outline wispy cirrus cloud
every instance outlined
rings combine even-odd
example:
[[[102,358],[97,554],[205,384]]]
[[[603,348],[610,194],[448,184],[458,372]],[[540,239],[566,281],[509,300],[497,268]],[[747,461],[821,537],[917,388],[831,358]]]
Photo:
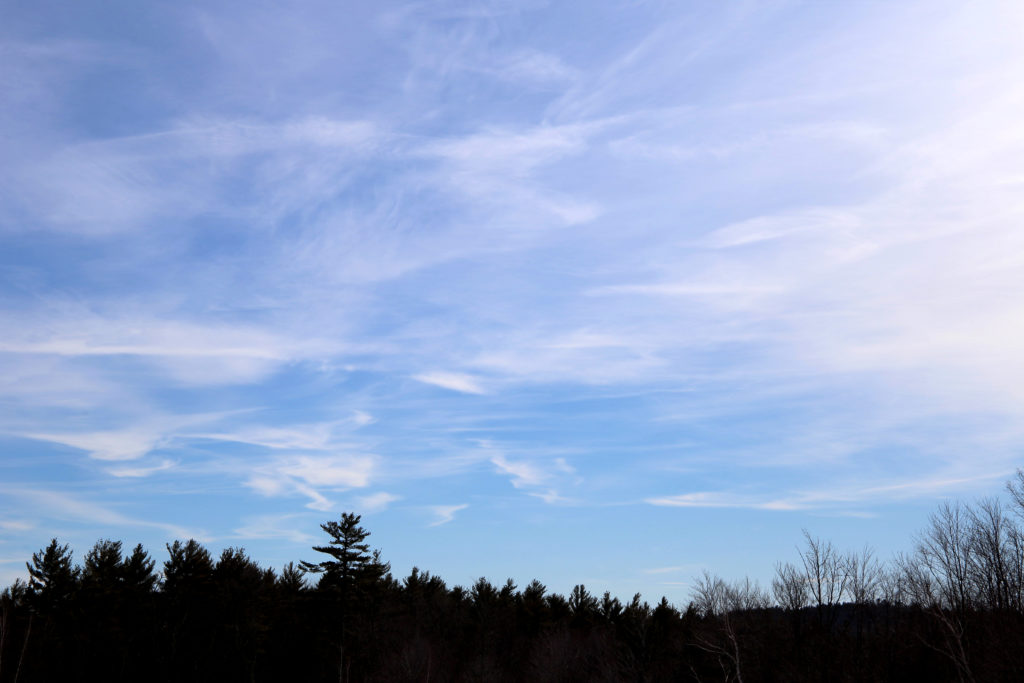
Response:
[[[349,433],[374,421],[373,417],[364,411],[355,410],[349,417],[337,420],[311,423],[305,422],[279,427],[268,426],[263,424],[233,425],[230,431],[188,432],[187,437],[245,444],[276,450],[327,451],[334,449],[343,444],[342,438]]]
[[[85,433],[28,433],[24,435],[30,438],[57,443],[89,452],[90,457],[100,460],[114,461],[135,460],[144,456],[159,446],[168,444],[171,440],[162,431],[141,429],[127,429]]]
[[[298,544],[308,544],[314,540],[313,536],[296,528],[294,520],[299,517],[294,514],[286,514],[282,515],[262,515],[246,518],[243,525],[235,529],[234,533],[241,539],[283,539]]]
[[[481,395],[486,393],[478,379],[469,374],[437,371],[413,375],[413,380],[463,393]]]
[[[127,314],[103,315],[76,307],[31,315],[4,315],[5,321],[12,331],[0,341],[0,353],[72,358],[137,357],[152,363],[155,369],[164,371],[171,379],[191,384],[244,382],[261,379],[284,363],[301,359],[330,357],[343,349],[336,340],[301,339],[276,333],[261,326],[240,324],[208,323],[189,321],[177,316],[160,318],[144,314]]]
[[[643,501],[651,505],[669,507],[716,508],[737,508],[781,511],[826,510],[851,506],[869,506],[882,501],[907,500],[931,497],[967,486],[996,483],[1009,477],[1013,473],[1011,468],[979,475],[973,474],[956,476],[952,473],[937,477],[891,481],[880,484],[863,482],[858,485],[839,487],[824,487],[812,490],[793,490],[781,496],[763,493],[759,494],[737,491],[707,491],[649,498]]]
[[[794,510],[801,509],[802,505],[791,501],[782,499],[770,500],[760,500],[756,498],[747,498],[727,493],[723,494],[712,492],[697,492],[673,496],[647,499],[647,503],[658,506],[714,508],[719,507],[731,507],[767,510]]]
[[[541,457],[529,459],[522,458],[514,459],[507,457],[504,453],[498,452],[491,456],[490,461],[495,467],[496,473],[509,477],[511,483],[514,488],[523,490],[530,496],[538,499],[549,505],[556,504],[579,503],[574,499],[561,495],[557,489],[566,484],[567,475],[575,475],[575,469],[562,457]]]
[[[402,496],[386,492],[379,492],[355,498],[353,503],[358,510],[369,513],[378,512],[385,510],[393,503],[402,499]]]
[[[363,488],[369,485],[378,460],[376,456],[365,454],[343,454],[339,455],[293,455],[277,457],[251,468],[245,485],[264,496],[283,496],[300,494],[309,498],[308,508],[325,511],[333,508],[335,503],[323,495],[322,491],[340,491],[355,488]]]
[[[257,167],[259,182],[279,182],[279,186],[253,203],[274,216],[289,208],[280,202],[327,189],[313,175],[297,176],[283,173],[289,156],[299,153],[320,165],[333,164],[339,169],[340,155],[365,155],[380,140],[380,134],[370,122],[333,120],[321,117],[286,121],[277,125],[243,120],[192,121],[158,132],[83,143],[57,149],[25,168],[15,180],[21,196],[16,198],[23,210],[36,215],[48,228],[101,237],[127,231],[131,233],[169,218],[188,219],[207,211],[225,211],[232,215],[244,207],[228,208],[216,188],[238,174]],[[268,167],[265,157],[279,162]]]
[[[455,515],[459,512],[469,507],[469,504],[460,504],[456,505],[441,505],[431,506],[427,509],[437,518],[427,526],[431,527],[440,526],[451,522],[455,519]]]
[[[550,474],[536,464],[525,461],[512,461],[501,454],[492,456],[491,461],[495,466],[498,473],[508,475],[516,488],[541,484],[548,480]]]
[[[61,444],[88,452],[91,458],[104,461],[122,461],[137,460],[160,448],[166,447],[179,440],[195,425],[214,423],[227,417],[230,413],[170,414],[144,410],[144,415],[133,414],[131,418],[123,420],[136,422],[131,426],[88,432],[65,431],[14,433],[18,436]]]
[[[148,527],[162,530],[168,537],[205,539],[207,535],[199,530],[190,530],[175,524],[134,518],[64,491],[26,487],[5,487],[2,492],[6,495],[20,500],[41,519],[56,519],[80,523],[90,523],[119,528],[128,527]]]
[[[181,491],[216,491],[201,502],[221,534],[308,543],[268,510],[363,508],[399,539],[403,516],[425,508],[423,481],[439,496],[468,500],[487,521],[506,521],[508,497],[553,517],[578,504],[598,514],[609,501],[641,501],[665,507],[789,512],[781,517],[853,511],[973,492],[1011,469],[1024,440],[1022,200],[1020,8],[1006,4],[831,4],[809,15],[794,5],[631,5],[388,3],[352,8],[317,0],[302,7],[134,4],[112,33],[75,18],[89,6],[68,7],[69,21],[52,23],[25,4],[0,40],[0,140],[0,432],[12,438],[4,464],[30,482],[71,471],[82,488],[124,497],[127,483],[165,504]],[[118,528],[119,518],[92,511],[93,528]],[[161,38],[121,31],[124,26],[164,26]],[[463,507],[441,505],[429,518],[449,522]],[[618,506],[619,515],[651,513],[647,505]]]
[[[172,460],[164,459],[150,466],[124,467],[118,467],[108,468],[107,472],[115,477],[122,478],[137,478],[146,477],[158,472],[168,470],[176,466],[177,463]]]
[[[692,569],[694,565],[672,565],[674,566],[659,567],[640,570],[645,574],[651,574],[655,575],[666,574],[673,574]]]

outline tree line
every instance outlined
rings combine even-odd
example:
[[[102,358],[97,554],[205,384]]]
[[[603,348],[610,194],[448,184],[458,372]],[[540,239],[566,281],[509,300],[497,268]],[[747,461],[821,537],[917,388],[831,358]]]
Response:
[[[313,548],[321,559],[287,564],[279,571],[262,567],[240,548],[227,548],[216,558],[195,539],[167,544],[168,559],[160,566],[140,544],[129,550],[120,541],[100,540],[76,566],[71,549],[54,539],[27,562],[29,581],[17,580],[0,594],[0,683],[88,679],[116,681],[452,681],[736,681],[1024,681],[1024,471],[1007,485],[1009,498],[945,504],[932,514],[910,551],[883,563],[869,548],[848,553],[806,532],[794,562],[779,562],[769,587],[746,579],[731,582],[707,572],[696,580],[688,605],[671,605],[665,597],[652,606],[637,594],[625,602],[607,592],[597,596],[578,584],[568,596],[552,592],[536,579],[521,588],[510,579],[499,586],[482,577],[469,587],[447,585],[440,577],[417,569],[397,580],[353,512],[321,525],[329,541]]]

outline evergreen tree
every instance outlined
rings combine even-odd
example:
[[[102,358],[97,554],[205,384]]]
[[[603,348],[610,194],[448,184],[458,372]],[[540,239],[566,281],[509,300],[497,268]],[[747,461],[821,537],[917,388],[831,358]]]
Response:
[[[155,562],[143,548],[142,544],[137,544],[130,555],[124,558],[121,567],[121,573],[124,586],[128,589],[144,593],[152,591],[158,579],[154,571]]]
[[[164,590],[169,593],[194,593],[201,592],[210,586],[214,567],[210,553],[193,538],[186,543],[177,540],[172,544],[167,544],[167,549],[170,557],[164,564]]]
[[[319,588],[330,588],[345,592],[355,580],[356,575],[371,561],[370,546],[366,541],[371,532],[359,526],[360,516],[349,511],[341,514],[341,520],[324,522],[321,526],[331,538],[330,544],[326,546],[312,546],[317,553],[323,553],[333,558],[319,562],[307,562],[303,559],[300,563],[304,572],[325,574],[319,582]]]
[[[265,585],[265,573],[254,560],[248,557],[243,548],[234,548],[230,547],[223,550],[214,570],[214,575],[220,592],[246,592],[253,593]],[[269,583],[273,585],[273,577]]]
[[[331,521],[321,524],[321,528],[332,538],[327,546],[314,546],[313,550],[327,555],[331,558],[318,563],[301,561],[300,566],[305,573],[323,574],[317,588],[336,591],[345,598],[352,596],[366,587],[380,580],[390,569],[390,565],[381,561],[378,551],[371,552],[369,544],[365,542],[370,533],[359,525],[362,516],[352,513],[343,513],[339,522]]]
[[[293,595],[302,592],[306,587],[302,569],[296,566],[293,562],[288,562],[282,569],[281,574],[277,577],[276,584],[285,594]]]
[[[82,576],[83,588],[92,591],[112,591],[117,590],[122,582],[122,541],[100,540],[95,545],[85,556],[83,565]]]
[[[330,558],[317,563],[304,561],[299,562],[303,571],[322,575],[316,588],[332,593],[336,599],[335,617],[338,630],[338,681],[348,680],[350,662],[346,654],[346,632],[348,620],[372,590],[379,587],[382,578],[390,569],[390,565],[381,561],[379,551],[371,551],[366,539],[371,533],[360,526],[361,516],[353,513],[343,513],[340,520],[323,523],[321,527],[331,538],[328,545],[312,547],[315,551],[325,554]]]
[[[45,609],[55,608],[71,597],[77,586],[79,571],[72,564],[72,552],[66,544],[61,546],[54,537],[47,547],[32,556],[32,563],[25,563],[30,576],[29,589],[38,607]]]

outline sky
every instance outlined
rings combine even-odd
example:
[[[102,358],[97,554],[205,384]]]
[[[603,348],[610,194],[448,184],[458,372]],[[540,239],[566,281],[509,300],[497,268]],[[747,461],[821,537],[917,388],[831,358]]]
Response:
[[[803,2],[642,1],[217,2],[0,0],[0,532],[0,586],[25,574],[24,561],[55,536],[81,554],[102,537],[143,544],[162,563],[168,541],[196,537],[214,551],[240,545],[267,567],[315,557],[321,523],[354,510],[400,579],[415,565],[455,583],[537,579],[561,593],[582,582],[593,591],[683,602],[700,571],[770,580],[776,561],[795,560],[803,529],[848,550],[870,545],[882,559],[907,548],[940,501],[996,494],[1023,459],[1024,398],[1024,5],[1013,1]]]

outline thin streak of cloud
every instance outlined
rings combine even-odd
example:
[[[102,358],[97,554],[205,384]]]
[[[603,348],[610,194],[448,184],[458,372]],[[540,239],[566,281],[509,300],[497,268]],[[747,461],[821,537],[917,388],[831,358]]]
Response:
[[[59,519],[76,522],[96,523],[110,527],[148,527],[162,530],[174,538],[190,538],[205,539],[205,534],[173,524],[132,518],[100,505],[80,499],[65,492],[39,489],[6,487],[1,489],[5,494],[25,501],[43,518]]]
[[[461,504],[457,505],[443,505],[431,506],[427,509],[438,518],[427,526],[434,527],[449,523],[454,520],[456,513],[470,506],[467,504]]]
[[[421,373],[413,376],[414,379],[420,382],[463,393],[481,395],[486,393],[477,378],[467,374],[450,372],[434,371],[435,372]]]
[[[379,492],[354,499],[354,504],[357,509],[362,512],[369,513],[379,512],[387,509],[393,503],[402,499],[402,496],[386,492]]]
[[[760,500],[741,497],[726,493],[710,492],[696,492],[673,496],[645,499],[647,503],[657,506],[707,508],[744,508],[766,510],[780,510],[791,511],[801,509],[805,506],[784,499],[768,500]]]
[[[52,442],[87,451],[90,458],[106,461],[118,461],[137,460],[157,449],[170,446],[194,425],[220,421],[231,415],[237,415],[237,411],[226,412],[173,415],[157,413],[135,418],[136,426],[90,432],[12,432],[21,437]]]
[[[648,498],[644,502],[651,505],[666,507],[711,508],[735,508],[782,511],[823,510],[850,505],[871,505],[911,499],[929,498],[970,485],[1002,480],[1010,476],[1014,470],[1009,469],[985,474],[962,477],[936,477],[893,482],[882,485],[858,486],[827,488],[791,492],[782,496],[756,495],[725,491],[708,491]],[[840,515],[853,516],[866,514],[857,510],[840,510]]]
[[[122,478],[140,478],[147,477],[158,472],[169,470],[177,465],[177,462],[170,460],[162,460],[159,464],[146,467],[118,467],[106,469],[108,473],[115,477]]]
[[[509,476],[515,488],[521,488],[525,486],[533,486],[541,484],[548,480],[550,475],[535,464],[524,461],[511,461],[500,453],[491,457],[491,463],[495,465],[497,473]]]
[[[262,495],[270,497],[287,496],[298,494],[309,498],[306,508],[326,511],[334,508],[334,503],[323,494],[322,490],[332,491],[347,490],[353,488],[364,488],[369,485],[377,467],[378,457],[366,454],[346,454],[342,455],[293,455],[277,457],[248,468],[248,474],[245,485]]]
[[[528,495],[535,497],[550,505],[554,505],[558,504],[565,505],[572,505],[580,502],[575,499],[560,495],[556,489],[549,489],[541,492],[528,492]]]
[[[283,515],[262,515],[245,519],[244,525],[237,528],[233,531],[237,537],[243,539],[283,539],[293,543],[309,543],[313,541],[314,537],[293,527],[290,522],[298,517],[292,513]]]
[[[692,565],[675,565],[673,566],[661,567],[645,569],[641,570],[642,573],[652,575],[677,573],[692,568]]]
[[[98,460],[113,461],[135,460],[145,456],[157,448],[169,444],[170,440],[162,431],[143,429],[127,429],[74,434],[46,433],[29,433],[22,435],[28,438],[52,442],[87,451],[90,457]]]

